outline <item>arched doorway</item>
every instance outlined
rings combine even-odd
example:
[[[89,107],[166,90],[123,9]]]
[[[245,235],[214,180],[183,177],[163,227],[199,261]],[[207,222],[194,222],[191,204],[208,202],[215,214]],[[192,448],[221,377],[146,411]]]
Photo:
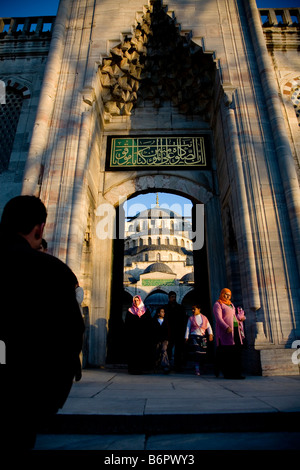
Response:
[[[102,133],[101,150],[101,176],[97,204],[109,204],[115,209],[116,225],[120,223],[123,200],[152,191],[163,191],[189,198],[194,204],[193,221],[197,221],[198,205],[205,204],[205,229],[202,225],[198,239],[205,231],[210,242],[206,247],[207,259],[205,273],[209,287],[207,294],[210,298],[215,298],[225,280],[225,265],[216,171],[216,155],[213,151],[214,143],[213,128],[216,122],[216,102],[222,95],[213,54],[203,50],[201,45],[192,42],[189,34],[180,35],[177,22],[170,18],[161,2],[153,2],[142,14],[131,39],[126,33],[99,68],[99,94],[102,100],[99,106]],[[95,267],[94,284],[98,287],[94,291],[94,324],[100,316],[109,322],[108,358],[111,355],[114,330],[121,327],[120,293],[122,289],[120,269],[124,253],[124,243],[117,237],[113,240],[101,241],[96,249],[97,263]],[[100,345],[101,338],[97,331],[92,349],[96,351],[94,361],[99,362],[101,348],[101,361],[107,344]],[[180,249],[182,241],[177,239],[173,242]],[[100,257],[105,258],[105,266],[101,264]],[[150,32],[145,35],[141,35],[141,30]],[[112,272],[112,281],[107,270]]]
[[[151,293],[147,296],[145,300],[145,304],[150,311],[152,315],[153,316],[158,308],[162,307],[168,303],[168,297],[167,293],[166,293],[161,290],[155,290],[155,291]]]
[[[107,354],[107,362],[121,364],[125,362],[124,345],[124,301],[131,305],[132,295],[135,293],[141,293],[137,289],[131,292],[131,300],[128,296],[128,292],[124,293],[123,261],[124,257],[124,242],[122,231],[116,230],[117,236],[113,242],[112,255],[112,269],[111,302],[110,315],[108,327]],[[201,303],[203,310],[207,316],[211,318],[211,301],[212,295],[211,290],[218,289],[218,285],[223,285],[224,281],[224,275],[219,266],[214,265],[209,269],[210,264],[207,259],[219,251],[220,247],[215,247],[210,244],[210,253],[207,249],[206,240],[201,249],[194,250],[194,289],[189,288],[190,293],[184,301],[190,309],[192,303]],[[210,233],[213,226],[217,226],[221,223],[216,210],[217,205],[212,194],[207,191],[203,186],[197,185],[193,182],[184,180],[187,192],[184,196],[189,196],[189,194],[200,195],[206,203],[205,205],[208,211],[205,218],[205,222],[204,233]],[[152,310],[156,307],[154,296],[160,295],[164,295],[167,301],[167,292],[171,290],[171,287],[163,291],[160,289],[153,291],[149,296],[145,293],[143,300],[150,305]],[[203,202],[194,198],[193,220],[194,232],[196,236],[200,236],[195,227],[200,222],[196,220],[198,215],[196,206]],[[121,220],[120,213],[123,209],[122,204],[116,206],[116,219],[118,229]],[[107,198],[112,202],[115,197],[117,203],[115,187],[113,193],[108,191]],[[130,182],[135,184],[143,182],[143,176]],[[158,184],[155,190],[148,188],[153,192],[162,191]],[[181,303],[185,295],[179,295],[177,300]],[[181,282],[188,284],[189,279],[182,279]],[[210,282],[210,276],[214,276],[214,284]],[[217,279],[215,275],[216,267],[219,271]],[[152,177],[154,181],[159,179],[155,174]],[[119,195],[125,186],[121,185]],[[176,182],[180,181],[180,177],[176,177]],[[128,191],[128,179],[126,182],[126,188]],[[134,193],[128,196],[134,196],[140,193]],[[180,245],[177,249],[181,249]]]

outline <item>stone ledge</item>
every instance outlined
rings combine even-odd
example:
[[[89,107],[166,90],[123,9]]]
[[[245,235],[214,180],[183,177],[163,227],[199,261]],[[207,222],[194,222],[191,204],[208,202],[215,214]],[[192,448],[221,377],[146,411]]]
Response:
[[[296,375],[300,375],[300,364],[293,364],[292,359],[292,355],[295,351],[295,349],[260,349],[260,354],[262,373],[263,376]]]

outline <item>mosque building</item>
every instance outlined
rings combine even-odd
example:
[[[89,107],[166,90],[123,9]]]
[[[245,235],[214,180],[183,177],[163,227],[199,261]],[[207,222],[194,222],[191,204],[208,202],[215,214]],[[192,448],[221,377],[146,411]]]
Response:
[[[140,295],[145,303],[152,312],[157,308],[168,303],[168,293],[172,291],[176,292],[177,301],[184,304],[185,296],[194,290],[194,272],[192,232],[191,220],[174,212],[167,208],[160,207],[157,196],[157,205],[141,212],[127,220],[125,230],[124,265],[124,288],[131,296]]]

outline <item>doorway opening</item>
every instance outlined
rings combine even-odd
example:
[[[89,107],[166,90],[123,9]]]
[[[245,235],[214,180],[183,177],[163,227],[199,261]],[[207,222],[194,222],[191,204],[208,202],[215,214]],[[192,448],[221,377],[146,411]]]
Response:
[[[195,220],[195,204],[189,199],[170,193],[151,192],[133,197],[117,208],[117,231],[118,237],[114,240],[113,253],[112,286],[112,298],[107,341],[107,354],[106,363],[111,364],[126,364],[127,360],[126,356],[124,322],[127,310],[131,306],[133,295],[140,295],[153,316],[158,307],[168,304],[168,295],[169,291],[175,291],[177,296],[177,302],[184,306],[188,315],[192,315],[192,304],[200,303],[202,313],[211,320],[211,305],[206,247],[205,239],[202,249],[194,249],[197,244],[193,243]]]

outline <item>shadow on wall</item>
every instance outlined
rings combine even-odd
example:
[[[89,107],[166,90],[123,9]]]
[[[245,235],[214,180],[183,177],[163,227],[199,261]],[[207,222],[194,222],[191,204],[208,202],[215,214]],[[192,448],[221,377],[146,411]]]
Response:
[[[90,325],[86,334],[87,335],[84,339],[84,346],[88,349],[82,352],[88,360],[85,359],[85,368],[92,367],[99,367],[105,364],[105,360],[107,337],[107,322],[105,318],[98,318],[94,324]],[[89,354],[86,356],[85,354]]]

